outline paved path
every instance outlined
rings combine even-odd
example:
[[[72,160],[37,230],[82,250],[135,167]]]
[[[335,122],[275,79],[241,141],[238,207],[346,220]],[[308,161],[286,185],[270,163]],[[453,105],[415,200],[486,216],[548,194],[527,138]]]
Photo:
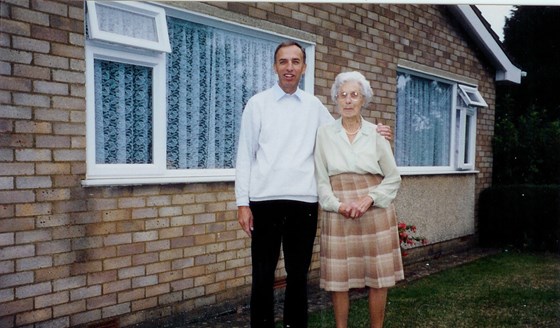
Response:
[[[210,317],[194,318],[188,317],[184,314],[166,318],[161,318],[144,322],[128,328],[244,328],[249,327],[249,312],[247,306],[242,306],[237,309],[224,310],[221,314]],[[401,284],[421,278],[440,271],[473,261],[486,256],[498,253],[498,249],[484,249],[477,248],[460,253],[453,254],[411,264],[405,265],[405,280],[398,283]],[[310,313],[331,306],[330,295],[315,286],[310,287],[309,301]],[[353,291],[350,297],[355,298],[365,297],[367,294],[363,291]],[[281,320],[282,306],[282,302],[279,301],[276,308],[277,320]]]

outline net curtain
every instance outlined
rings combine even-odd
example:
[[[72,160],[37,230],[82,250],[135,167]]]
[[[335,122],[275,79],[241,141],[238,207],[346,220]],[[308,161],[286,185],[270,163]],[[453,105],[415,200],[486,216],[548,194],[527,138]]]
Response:
[[[452,99],[452,85],[399,73],[398,78],[396,135],[395,146],[395,153],[397,165],[402,166],[446,166],[450,164],[451,117]]]
[[[219,29],[168,17],[168,27],[172,51],[168,56],[167,65],[168,106],[167,111],[167,168],[173,169],[234,168],[237,143],[242,112],[247,100],[256,93],[272,86],[277,81],[273,69],[273,55],[277,43],[255,38],[251,38]]]
[[[112,32],[131,37],[148,40],[156,41],[157,39],[155,23],[153,18],[129,12],[113,7],[108,7],[103,4],[96,4],[96,5],[99,28],[102,31]]]
[[[153,114],[152,107],[152,73],[151,68],[96,59],[94,63],[95,77],[95,116],[97,117],[95,125],[96,147],[96,163],[103,164],[147,164],[152,163],[152,118]]]

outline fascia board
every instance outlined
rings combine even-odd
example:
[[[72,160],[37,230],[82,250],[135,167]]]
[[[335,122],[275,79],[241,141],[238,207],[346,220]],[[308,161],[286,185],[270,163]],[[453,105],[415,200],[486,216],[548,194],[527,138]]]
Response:
[[[521,77],[525,74],[522,70],[514,65],[501,47],[491,34],[470,5],[451,5],[451,10],[459,19],[462,24],[488,57],[496,69],[495,81],[507,81],[519,84],[521,83]]]

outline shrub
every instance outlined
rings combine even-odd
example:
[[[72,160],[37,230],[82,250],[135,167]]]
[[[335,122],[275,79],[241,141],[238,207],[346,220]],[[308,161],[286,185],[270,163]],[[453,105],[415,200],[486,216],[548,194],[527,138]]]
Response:
[[[531,250],[544,250],[558,252],[560,248],[560,185],[514,185],[492,187],[481,192],[479,206],[479,233],[481,246],[511,246]]]

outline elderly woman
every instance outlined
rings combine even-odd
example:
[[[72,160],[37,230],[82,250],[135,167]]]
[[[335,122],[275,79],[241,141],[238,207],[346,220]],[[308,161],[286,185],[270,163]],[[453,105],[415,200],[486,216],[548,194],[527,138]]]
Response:
[[[376,126],[362,118],[360,110],[371,101],[373,94],[368,82],[363,75],[357,72],[349,72],[338,74],[331,90],[331,95],[341,116],[337,121],[319,128],[317,135],[315,153],[316,175],[318,182],[319,201],[321,206],[321,275],[320,282],[321,288],[331,292],[337,328],[347,327],[349,304],[349,289],[369,287],[369,304],[371,327],[382,327],[388,288],[404,278],[395,211],[392,201],[396,196],[401,181],[392,152],[390,143],[376,132]]]

